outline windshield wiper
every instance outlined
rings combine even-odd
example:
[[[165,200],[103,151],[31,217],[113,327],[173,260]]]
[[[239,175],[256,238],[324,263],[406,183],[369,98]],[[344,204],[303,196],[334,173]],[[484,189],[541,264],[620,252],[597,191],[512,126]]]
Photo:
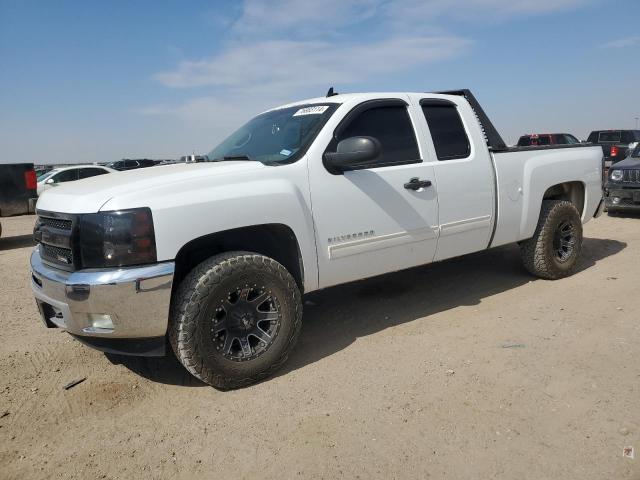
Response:
[[[223,160],[233,161],[234,160],[245,160],[250,161],[252,160],[249,156],[245,155],[236,155],[234,156],[225,156],[224,155]]]

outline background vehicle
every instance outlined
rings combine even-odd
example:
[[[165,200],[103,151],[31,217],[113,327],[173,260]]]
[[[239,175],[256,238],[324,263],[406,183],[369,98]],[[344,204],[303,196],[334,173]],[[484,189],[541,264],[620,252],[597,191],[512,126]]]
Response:
[[[28,214],[33,212],[34,200],[37,196],[36,187],[36,177],[33,165],[32,163],[22,163],[20,164],[0,164],[0,217]],[[3,229],[0,224],[0,236]]]
[[[0,164],[0,216],[9,216],[26,214],[31,212],[29,205],[29,200],[37,198],[36,187],[36,176],[32,163],[22,163],[20,164]]]
[[[122,159],[122,160],[111,162],[106,164],[106,166],[115,170],[122,171],[155,166],[162,162],[158,160],[148,159]]]
[[[607,208],[610,213],[614,213],[623,210],[631,210],[640,211],[640,144],[633,151],[629,151],[627,158],[614,164],[608,173],[607,194],[605,198]]]
[[[517,144],[518,147],[529,146],[555,145],[572,144],[577,144],[581,142],[573,135],[564,133],[553,133],[549,134],[529,134],[521,136]]]
[[[63,183],[70,182],[91,177],[115,172],[116,171],[108,167],[97,165],[81,165],[76,166],[57,168],[44,173],[37,178],[37,192],[39,196],[46,190],[54,186],[57,186]]]
[[[186,155],[188,156],[184,156],[180,157],[180,162],[189,163],[201,163],[205,162],[209,160],[207,156],[205,155]]]
[[[610,168],[612,164],[622,160],[628,155],[629,148],[634,149],[636,142],[640,142],[640,130],[601,130],[591,132],[586,142],[601,146],[605,157],[605,168]]]
[[[39,199],[35,237],[39,244],[32,254],[33,291],[47,327],[62,327],[84,343],[103,350],[142,355],[163,355],[167,336],[177,357],[193,375],[218,388],[237,388],[263,379],[284,363],[301,330],[303,293],[519,241],[524,267],[539,278],[556,279],[572,274],[582,247],[582,225],[602,210],[602,150],[587,145],[508,148],[469,90],[442,93],[382,93],[337,95],[290,104],[256,116],[207,155],[215,161],[194,165],[171,165],[146,172],[132,171],[113,177],[105,176],[51,190]]]
[[[38,177],[52,170],[54,167],[50,165],[35,165],[34,167],[37,178]]]

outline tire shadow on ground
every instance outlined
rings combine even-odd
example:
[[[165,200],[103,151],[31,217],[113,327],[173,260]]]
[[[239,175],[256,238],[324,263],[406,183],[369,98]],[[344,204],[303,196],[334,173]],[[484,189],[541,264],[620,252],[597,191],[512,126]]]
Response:
[[[449,260],[334,287],[306,295],[302,330],[298,344],[288,361],[275,376],[281,376],[327,357],[349,346],[358,338],[377,333],[388,328],[464,305],[469,306],[480,304],[483,299],[520,286],[532,281],[543,281],[529,275],[522,266],[518,245],[513,244]],[[122,365],[138,375],[158,383],[193,387],[206,385],[190,375],[173,354],[167,344],[167,356],[163,358],[134,357],[104,354],[112,363]],[[585,238],[581,257],[576,274],[584,271],[601,260],[618,253],[626,247],[626,243],[614,240]]]
[[[109,353],[104,354],[107,359],[114,365],[122,365],[134,373],[142,377],[157,383],[182,386],[187,387],[206,387],[207,385],[194,377],[187,371],[177,359],[171,350],[171,347],[167,344],[165,357],[143,357],[120,355]]]
[[[283,368],[277,375],[283,375],[329,356],[349,346],[358,338],[377,333],[385,329],[458,307],[478,305],[486,298],[518,287],[532,281],[543,281],[528,274],[522,265],[518,246],[514,244],[445,261],[314,292],[305,296],[305,307],[302,331],[297,347]],[[581,258],[575,274],[585,271],[598,262],[623,250],[628,244],[616,240],[585,238]]]

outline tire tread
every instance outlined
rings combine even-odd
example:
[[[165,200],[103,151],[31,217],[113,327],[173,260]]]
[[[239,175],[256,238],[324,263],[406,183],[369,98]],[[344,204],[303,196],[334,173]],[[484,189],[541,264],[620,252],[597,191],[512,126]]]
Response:
[[[254,253],[234,251],[215,255],[198,265],[183,279],[172,300],[168,335],[170,344],[177,358],[190,373],[203,382],[222,390],[244,387],[258,382],[270,376],[284,364],[293,348],[301,331],[302,307],[300,290],[291,274],[278,262],[268,257]],[[196,353],[197,336],[189,332],[196,332],[196,323],[209,295],[215,290],[226,276],[255,267],[268,270],[278,276],[286,285],[288,290],[292,293],[295,312],[293,319],[294,324],[285,347],[280,355],[268,368],[243,378],[229,378],[209,369]]]
[[[548,243],[553,241],[553,219],[559,215],[573,215],[582,229],[579,212],[571,202],[562,200],[544,200],[534,236],[520,244],[522,260],[525,268],[530,273],[541,278],[553,280],[568,276],[574,272],[577,265],[577,260],[567,269],[559,269],[553,259],[548,256],[547,249]],[[576,260],[580,253],[582,241],[582,234],[580,230],[579,239],[576,246]]]

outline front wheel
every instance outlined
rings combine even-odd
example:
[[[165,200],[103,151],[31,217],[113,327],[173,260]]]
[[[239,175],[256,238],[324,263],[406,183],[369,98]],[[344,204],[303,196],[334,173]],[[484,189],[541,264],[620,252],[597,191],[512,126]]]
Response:
[[[526,269],[532,274],[545,279],[558,279],[571,275],[575,269],[581,252],[583,237],[582,224],[579,212],[571,202],[556,200],[545,200],[542,205],[542,209],[534,235],[531,239],[525,241],[520,244],[523,263]]]
[[[177,357],[187,370],[203,382],[220,389],[240,388],[257,382],[269,376],[285,362],[297,339],[301,327],[302,309],[301,294],[291,274],[281,264],[270,258],[249,252],[232,252],[214,256],[194,268],[180,284],[173,299],[169,330],[169,340]]]

